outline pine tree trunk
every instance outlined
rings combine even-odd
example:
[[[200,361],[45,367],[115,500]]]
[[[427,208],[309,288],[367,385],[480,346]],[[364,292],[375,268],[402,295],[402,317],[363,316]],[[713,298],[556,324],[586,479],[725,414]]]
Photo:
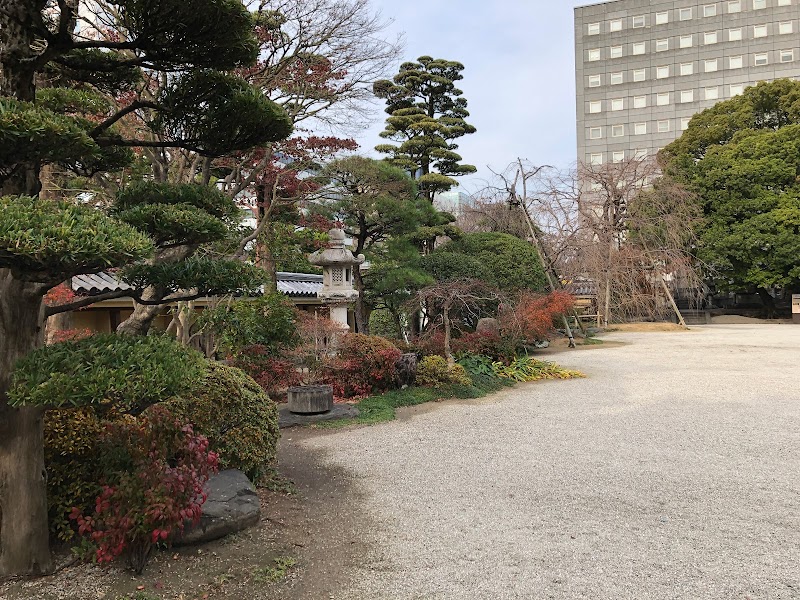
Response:
[[[120,324],[117,328],[117,333],[131,335],[147,335],[154,320],[161,312],[165,306],[161,305],[148,305],[136,303],[133,314]],[[154,288],[148,288],[142,295],[143,299],[150,301],[157,301],[163,299],[165,295]]]
[[[42,574],[51,570],[52,564],[49,552],[45,470],[43,450],[43,408],[13,408],[9,406],[7,396],[13,368],[16,361],[43,343],[43,285],[22,282],[13,278],[7,269],[0,269],[0,576],[24,574]]]

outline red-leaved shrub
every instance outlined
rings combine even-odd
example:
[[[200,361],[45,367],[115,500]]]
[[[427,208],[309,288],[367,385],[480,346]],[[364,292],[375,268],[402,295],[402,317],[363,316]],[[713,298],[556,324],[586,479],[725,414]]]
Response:
[[[104,477],[102,494],[98,495],[93,513],[85,516],[78,507],[74,508],[70,517],[77,523],[79,534],[86,537],[94,548],[94,558],[99,564],[107,563],[124,554],[130,567],[138,574],[142,571],[156,545],[167,542],[189,522],[197,523],[206,497],[203,486],[218,468],[218,455],[208,450],[208,439],[194,433],[191,425],[184,425],[172,417],[166,409],[157,406],[148,411],[146,416],[108,424],[99,444],[100,462]]]
[[[69,341],[77,341],[88,337],[93,334],[92,330],[85,328],[77,328],[73,329],[67,329],[54,331],[49,334],[48,344],[54,344]]]
[[[337,357],[327,360],[324,378],[324,382],[333,386],[335,396],[350,398],[386,391],[396,385],[396,364],[401,355],[401,351],[385,338],[360,334],[346,334],[340,342]]]
[[[302,376],[293,360],[276,356],[266,346],[258,345],[252,345],[243,349],[235,356],[233,365],[246,373],[258,383],[274,401],[285,394],[285,390],[289,387],[302,384]]]
[[[553,332],[555,319],[568,312],[574,305],[574,297],[567,293],[560,290],[546,295],[527,293],[522,294],[516,303],[503,310],[500,315],[501,334],[505,337],[517,339],[521,342],[532,342],[546,340]]]

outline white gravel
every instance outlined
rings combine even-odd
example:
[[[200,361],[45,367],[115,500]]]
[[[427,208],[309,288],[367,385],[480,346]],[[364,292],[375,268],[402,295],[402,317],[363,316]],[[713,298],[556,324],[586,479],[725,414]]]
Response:
[[[411,419],[310,439],[307,445],[324,450],[328,460],[347,469],[367,494],[367,507],[378,526],[371,534],[377,550],[365,559],[355,587],[340,598],[369,600],[444,599],[473,600],[488,599],[800,599],[800,325],[714,325],[683,333],[623,333],[607,336],[628,345],[557,354],[560,365],[585,371],[588,379],[527,384],[480,402],[446,404]]]

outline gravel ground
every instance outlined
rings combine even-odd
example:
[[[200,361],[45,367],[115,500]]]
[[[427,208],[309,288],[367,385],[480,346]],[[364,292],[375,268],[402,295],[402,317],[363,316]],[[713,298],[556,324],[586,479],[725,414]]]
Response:
[[[480,402],[446,403],[409,419],[305,440],[308,449],[321,450],[326,461],[351,473],[366,499],[362,501],[375,524],[365,541],[372,549],[356,578],[357,584],[336,600],[480,599],[792,599],[800,596],[800,327],[789,325],[716,325],[682,333],[619,333],[606,336],[627,345],[558,354],[559,364],[586,372],[588,379],[527,384]]]

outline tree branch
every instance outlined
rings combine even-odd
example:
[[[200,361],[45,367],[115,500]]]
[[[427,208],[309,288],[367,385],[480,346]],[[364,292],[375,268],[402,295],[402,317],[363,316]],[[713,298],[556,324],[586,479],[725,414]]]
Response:
[[[104,121],[98,125],[90,132],[90,136],[95,137],[110,127],[115,123],[125,116],[141,108],[149,108],[156,109],[160,107],[155,103],[147,101],[136,100],[126,107]]]

